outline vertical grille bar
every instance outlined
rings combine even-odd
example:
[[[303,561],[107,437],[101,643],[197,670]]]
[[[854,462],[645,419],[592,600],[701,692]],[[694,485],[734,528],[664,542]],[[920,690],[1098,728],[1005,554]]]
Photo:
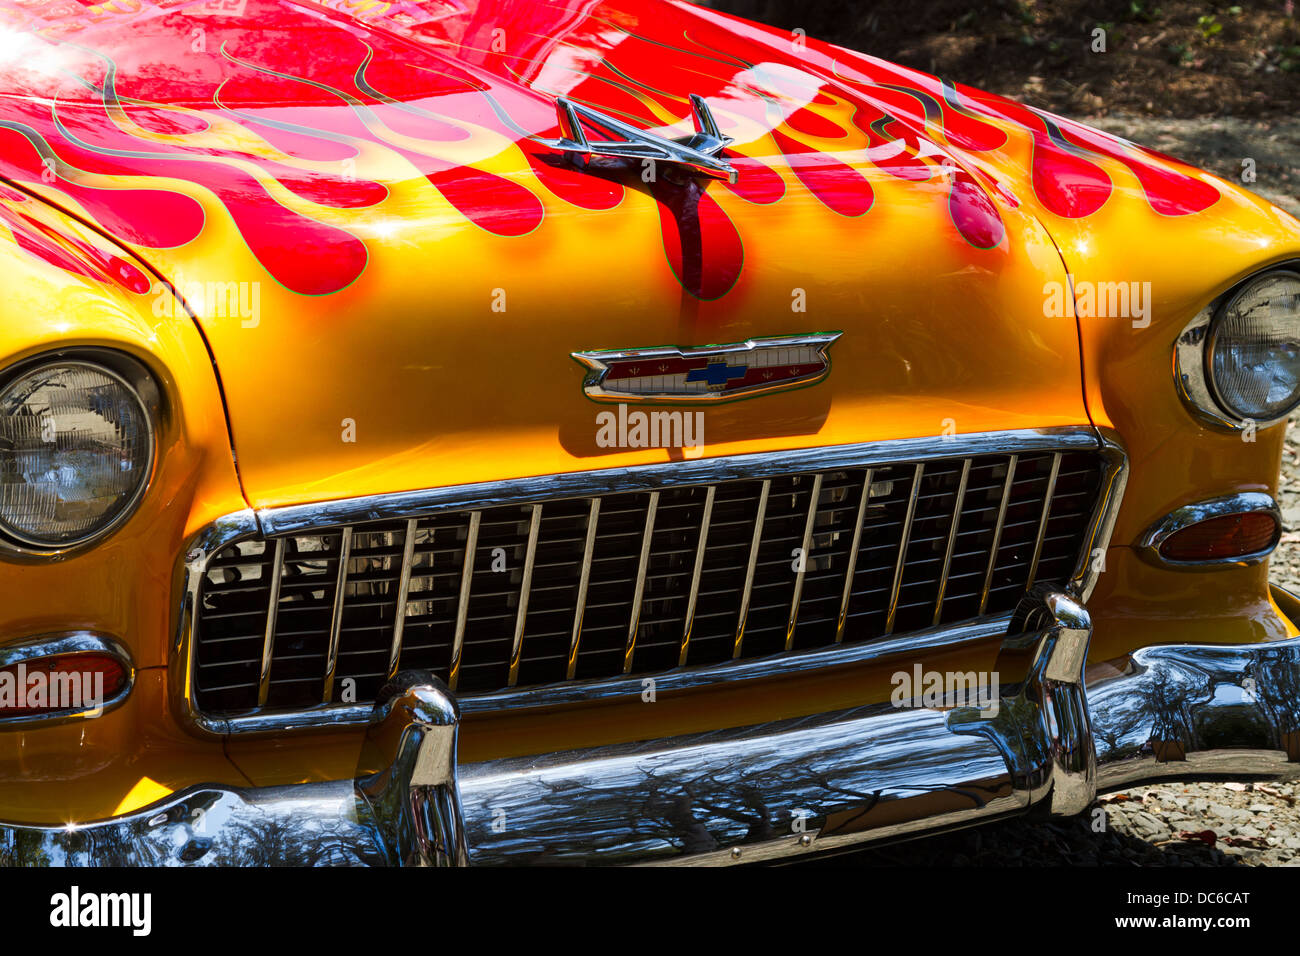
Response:
[[[340,540],[340,550],[338,560],[338,567],[332,612],[322,699],[325,704],[333,701],[333,689],[337,667],[338,652],[351,549],[352,527],[347,526],[342,529]]]
[[[566,670],[566,679],[573,679],[575,675],[584,617],[601,500],[599,497],[593,497],[590,502],[588,520],[572,630],[570,647]]]
[[[1056,452],[1053,457],[1044,499],[1026,586],[1027,589],[1033,586],[1036,576],[1049,519],[1052,501],[1062,458],[1062,453]]]
[[[1019,455],[1010,455],[1007,470],[987,566],[982,588],[977,614],[983,615],[989,595],[1002,533]]]
[[[803,582],[808,562],[813,530],[817,513],[823,479],[823,475],[819,473],[814,476],[813,486],[811,490],[809,506],[801,543],[799,569],[796,574],[784,645],[784,649],[788,651],[792,648],[800,601],[802,594]]]
[[[271,667],[278,613],[278,606],[286,543],[286,539],[280,538],[275,541],[274,561],[271,578],[263,650],[259,678],[257,705],[260,709],[266,705],[269,693]]]
[[[402,562],[400,574],[388,671],[389,679],[396,674],[400,661],[411,572],[414,556],[414,550],[417,527],[417,519],[409,519],[406,524]]]
[[[685,616],[683,632],[678,661],[678,666],[686,666],[690,641],[698,597],[699,588],[712,512],[716,493],[716,486],[710,485],[707,489],[701,522],[688,601]]]
[[[531,511],[531,517],[523,571],[519,595],[508,675],[508,687],[517,685],[525,623],[526,619],[537,544],[542,514],[542,504],[533,504]]]
[[[918,463],[915,467],[907,508],[901,532],[900,544],[895,566],[884,631],[886,635],[893,633],[907,551],[910,543],[911,529],[924,469],[924,463]]]
[[[652,541],[655,519],[660,493],[656,491],[650,493],[632,603],[632,610],[628,633],[623,670],[625,674],[631,671],[642,606],[646,576]]]
[[[856,519],[845,571],[845,578],[841,604],[837,621],[835,640],[836,645],[842,643],[845,630],[862,531],[865,515],[865,511],[869,501],[873,472],[869,467],[865,472]]]
[[[452,646],[448,685],[450,690],[455,690],[458,681],[463,649],[465,631],[479,527],[481,519],[481,512],[473,511],[470,516],[463,564],[456,622]]]
[[[358,521],[238,540],[216,552],[199,581],[192,644],[195,707],[215,715],[308,713],[333,706],[353,677],[367,700],[401,667],[432,667],[462,694],[517,692],[526,686],[719,664],[728,659],[826,647],[975,619],[1013,607],[1023,588],[1060,580],[1082,559],[1110,471],[1095,457],[1062,445],[1015,454],[971,449],[946,458],[855,465],[809,462],[808,470],[768,477],[735,475],[639,492],[599,486],[585,495],[450,506],[423,517],[368,515]],[[477,555],[498,546],[520,566],[508,575],[491,575]],[[848,633],[848,618],[874,620],[869,633]],[[791,569],[782,554],[798,544],[805,565]]]
[[[733,650],[733,658],[739,658],[741,654],[757,561],[771,484],[770,478],[762,482],[760,495],[752,538],[745,580],[741,600]]]
[[[936,626],[940,623],[951,561],[953,555],[962,513],[965,493],[973,460],[968,458],[964,461],[954,504],[947,543],[940,576],[932,624]]]

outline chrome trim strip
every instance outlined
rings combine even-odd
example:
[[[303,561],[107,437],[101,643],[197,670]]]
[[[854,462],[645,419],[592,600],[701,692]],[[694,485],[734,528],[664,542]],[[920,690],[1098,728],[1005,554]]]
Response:
[[[454,691],[457,685],[461,661],[471,588],[478,534],[481,518],[481,512],[476,510],[471,513],[467,533],[456,621],[449,672],[448,688]]]
[[[1193,571],[1219,570],[1224,568],[1256,565],[1266,560],[1276,547],[1282,532],[1282,518],[1279,504],[1270,494],[1259,492],[1243,492],[1182,505],[1175,509],[1151,526],[1136,542],[1139,555],[1147,562],[1157,566],[1176,570]],[[1276,529],[1268,548],[1234,558],[1194,561],[1178,561],[1166,558],[1160,551],[1162,544],[1173,534],[1190,526],[1209,519],[1231,515],[1258,512],[1270,513],[1274,518]]]
[[[351,523],[423,517],[445,511],[480,510],[498,505],[633,492],[647,492],[666,487],[719,483],[734,479],[755,480],[800,472],[823,472],[887,464],[912,463],[984,455],[1076,450],[1097,451],[1099,434],[1089,425],[986,433],[946,437],[928,437],[689,460],[538,476],[258,510],[257,518],[264,536],[325,529]]]
[[[803,535],[801,540],[799,568],[796,573],[792,601],[788,617],[787,630],[784,643],[784,650],[788,651],[792,649],[802,592],[803,582],[810,553],[812,536],[820,501],[820,494],[824,476],[820,472],[815,475]]]
[[[0,645],[0,670],[34,661],[74,654],[101,654],[111,656],[123,667],[125,683],[119,692],[96,707],[73,710],[68,709],[18,716],[0,717],[0,732],[11,730],[24,731],[37,727],[53,726],[79,720],[97,718],[121,705],[127,699],[135,685],[136,670],[127,647],[115,638],[87,630],[79,630],[30,636],[13,643]]]
[[[1115,432],[1084,426],[920,439],[672,463],[482,485],[329,503],[327,516],[333,520],[347,508],[368,521],[411,517],[394,511],[400,504],[418,501],[426,507],[433,496],[442,504],[431,511],[461,511],[499,496],[519,504],[508,493],[534,493],[537,499],[607,494],[638,489],[642,483],[655,482],[661,487],[735,479],[758,480],[803,466],[809,471],[863,468],[884,462],[905,449],[913,452],[913,461],[1025,451],[1080,450],[1099,452],[1104,462],[1103,484],[1084,548],[1067,590],[1085,600],[1095,584],[1100,567],[1088,558],[1108,544],[1126,483],[1128,460]],[[193,696],[196,643],[192,638],[202,575],[211,555],[238,540],[268,535],[253,512],[246,510],[221,517],[194,535],[176,566],[176,593],[181,595],[169,676],[172,707],[178,722],[199,736],[354,728],[366,722],[369,708],[353,704],[325,705],[298,710],[213,717],[195,709]],[[640,677],[581,680],[462,699],[465,710],[527,709],[597,699],[604,694],[640,693]],[[656,679],[659,687],[688,686],[753,676],[770,676],[804,668],[839,666],[857,659],[861,645],[840,645],[817,651],[783,654],[769,660],[727,662],[741,667],[734,675],[706,668],[668,673]],[[262,513],[278,533],[308,530],[309,506]],[[950,628],[910,633],[893,640],[931,642]],[[292,514],[292,529],[278,520],[283,514]],[[744,638],[744,616],[738,623],[738,642]],[[474,497],[469,501],[452,495],[456,490]],[[873,642],[873,647],[893,646],[892,642]],[[848,657],[819,656],[843,651]],[[757,662],[762,666],[752,671],[744,668]]]
[[[841,604],[838,616],[834,644],[842,644],[851,597],[866,508],[869,502],[874,469],[868,468],[865,472],[854,529],[846,564],[844,585]]]
[[[1098,433],[1101,439],[1102,475],[1096,508],[1089,524],[1079,559],[1068,586],[1069,592],[1085,603],[1091,595],[1104,565],[1103,557],[1109,545],[1127,482],[1128,472],[1128,457],[1118,436],[1111,428],[1101,428]]]
[[[892,634],[895,621],[901,586],[917,499],[923,477],[924,465],[919,462],[915,467],[914,474],[900,540],[899,550],[896,561],[884,630],[885,635]]]
[[[959,528],[964,502],[964,498],[973,459],[968,458],[964,460],[950,525],[949,533],[942,565],[932,624],[937,627],[940,623],[951,561]]]
[[[517,684],[524,631],[528,607],[537,543],[542,515],[543,505],[539,503],[532,505],[525,559],[519,594],[517,612],[508,672],[508,686],[512,687]]]
[[[1062,454],[1058,452],[1054,455],[1044,496],[1041,514],[1030,565],[1026,589],[1032,588],[1035,581],[1042,548],[1050,516],[1051,508],[1060,467]]]
[[[173,593],[179,595],[175,629],[168,660],[168,684],[171,690],[171,709],[178,723],[201,735],[220,735],[225,733],[226,719],[206,716],[197,709],[194,698],[194,677],[196,669],[196,613],[203,579],[210,559],[219,551],[237,541],[258,536],[260,531],[254,512],[248,508],[219,517],[196,532],[183,549],[173,571]]]
[[[708,535],[716,492],[716,485],[710,485],[707,489],[697,545],[681,644],[679,652],[678,666],[685,666],[687,662],[690,642],[698,596],[699,587],[707,544]]]
[[[1013,613],[1008,611],[960,624],[909,632],[885,640],[837,645],[793,653],[779,653],[759,658],[731,660],[716,664],[664,671],[656,674],[606,678],[579,682],[562,682],[529,688],[529,701],[520,702],[520,692],[501,691],[461,698],[459,702],[464,713],[496,712],[516,706],[545,707],[582,704],[590,701],[637,697],[643,690],[642,680],[653,677],[657,695],[719,684],[784,677],[905,657],[930,650],[949,650],[1002,638],[1006,632]]]
[[[977,614],[983,614],[990,593],[992,578],[996,565],[1002,532],[1019,456],[1014,454],[1009,457],[1004,485],[984,579]]]
[[[592,497],[590,502],[583,557],[578,588],[568,661],[566,667],[566,680],[573,680],[575,675],[586,603],[601,501],[600,497]]]
[[[559,682],[520,690],[504,690],[457,698],[462,713],[498,713],[504,710],[528,710],[579,705],[601,700],[632,699],[644,692],[643,680],[653,678],[657,695],[730,682],[770,679],[907,657],[931,650],[951,650],[1005,637],[1013,612],[1004,612],[966,623],[910,632],[885,640],[834,646],[801,652],[726,662],[693,668],[669,670],[654,674]],[[300,729],[348,728],[366,724],[372,706],[359,703],[307,709],[292,713],[253,713],[226,718],[221,723],[222,731],[235,734],[266,733]]]
[[[278,618],[278,609],[285,548],[287,542],[287,538],[277,538],[275,544],[271,584],[268,599],[268,606],[261,665],[259,674],[258,707],[266,706],[269,695],[270,678],[275,634]]]
[[[409,587],[414,557],[415,540],[417,533],[418,520],[413,518],[407,521],[404,542],[403,554],[395,612],[395,617],[388,672],[389,680],[397,673],[400,661],[405,620],[409,594]]]
[[[660,491],[650,492],[646,513],[646,519],[643,533],[636,580],[631,609],[631,614],[625,652],[623,673],[629,673],[632,666],[643,601],[645,581]]]
[[[766,516],[766,508],[770,492],[771,480],[766,478],[762,483],[751,542],[751,546],[738,616],[732,659],[739,658],[742,649],[758,555]]]
[[[328,704],[332,702],[334,681],[337,669],[337,660],[346,590],[351,547],[352,526],[343,527],[341,534],[336,585],[331,620],[322,703]]]

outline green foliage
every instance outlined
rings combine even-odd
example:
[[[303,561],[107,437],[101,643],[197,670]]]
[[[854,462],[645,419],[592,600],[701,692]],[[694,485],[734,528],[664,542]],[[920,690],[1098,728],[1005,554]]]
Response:
[[[1146,0],[1130,0],[1128,19],[1132,21],[1146,23],[1154,22],[1163,16],[1163,12],[1160,8],[1151,6]]]

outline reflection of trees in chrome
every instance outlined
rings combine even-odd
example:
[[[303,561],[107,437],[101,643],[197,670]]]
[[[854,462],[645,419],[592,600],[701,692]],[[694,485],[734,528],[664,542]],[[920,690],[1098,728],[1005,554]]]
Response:
[[[373,844],[373,834],[346,820],[331,821],[311,820],[307,822],[276,814],[259,814],[258,816],[238,819],[223,826],[219,845],[212,848],[202,859],[203,864],[222,866],[329,866],[382,865],[386,859]]]
[[[47,867],[52,863],[43,834],[38,831],[17,830],[0,835],[0,866]]]
[[[1286,647],[1259,651],[1248,675],[1253,681],[1254,693],[1267,714],[1274,729],[1281,735],[1300,730],[1300,648]]]
[[[877,826],[875,811],[895,800],[946,793],[954,795],[951,809],[982,809],[995,794],[981,787],[912,781],[903,786],[873,789],[863,786],[889,772],[885,765],[828,762],[827,767],[810,769],[802,759],[798,758],[761,768],[749,759],[688,774],[666,774],[643,764],[609,787],[591,781],[576,798],[573,781],[537,780],[531,789],[503,803],[482,807],[470,819],[471,858],[477,863],[561,864],[569,860],[590,862],[593,847],[604,863],[656,855],[664,859],[712,852],[825,830],[831,818],[835,819],[834,832],[861,832]],[[489,823],[496,811],[503,811],[506,830],[495,833]],[[918,802],[917,815],[935,813],[935,804]],[[953,772],[953,767],[936,765],[934,777]],[[898,822],[901,814],[889,813],[890,822]],[[574,822],[577,807],[581,808],[581,822]],[[635,791],[639,799],[627,799]]]
[[[1180,648],[1163,655],[1159,648],[1138,657],[1143,671],[1133,678],[1122,678],[1095,691],[1089,701],[1098,756],[1107,761],[1148,754],[1156,744],[1174,744],[1186,752],[1219,748],[1282,748],[1284,735],[1300,729],[1300,647],[1292,643],[1278,647],[1248,648]]]
[[[334,819],[325,819],[310,813],[275,813],[247,804],[238,806],[212,835],[199,833],[186,822],[173,822],[151,827],[143,820],[134,819],[124,824],[55,830],[41,829],[13,829],[0,832],[0,866],[161,866],[183,864],[227,866],[326,866],[381,865],[385,862],[371,829],[341,813]]]
[[[759,787],[735,779],[719,780],[720,771],[708,772],[684,779],[679,777],[666,778],[648,770],[642,770],[646,797],[641,807],[628,808],[625,817],[630,840],[659,839],[672,844],[681,852],[690,854],[717,850],[721,844],[718,837],[743,832],[738,841],[744,843],[770,840],[775,836],[776,815]],[[738,842],[733,838],[726,843]]]
[[[1093,736],[1099,759],[1106,761],[1150,754],[1153,741],[1175,743],[1187,748],[1191,743],[1187,736],[1192,710],[1195,705],[1211,699],[1213,692],[1209,675],[1171,662],[1156,660],[1134,679],[1121,678],[1095,692],[1089,702]]]

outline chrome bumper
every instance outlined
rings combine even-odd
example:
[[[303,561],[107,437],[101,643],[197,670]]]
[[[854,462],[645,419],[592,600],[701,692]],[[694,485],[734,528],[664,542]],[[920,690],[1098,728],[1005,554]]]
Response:
[[[64,828],[0,825],[0,858],[12,863],[311,865],[391,865],[656,863],[711,864],[768,860],[954,828],[1031,810],[1067,817],[1088,807],[1098,791],[1153,779],[1211,773],[1272,773],[1300,757],[1300,639],[1250,646],[1162,646],[1136,652],[1122,675],[1086,688],[1083,677],[1091,626],[1086,610],[1062,593],[1043,592],[1013,623],[997,663],[1004,693],[995,714],[971,707],[899,709],[889,704],[649,742],[463,765],[456,761],[458,705],[431,674],[405,673],[384,691],[367,732],[364,765],[387,769],[351,780],[271,788],[195,787],[125,817]]]

